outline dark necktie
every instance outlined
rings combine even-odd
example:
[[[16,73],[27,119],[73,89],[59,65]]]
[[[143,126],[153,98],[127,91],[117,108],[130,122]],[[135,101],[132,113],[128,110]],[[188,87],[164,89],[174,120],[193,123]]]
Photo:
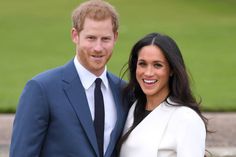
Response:
[[[104,104],[103,97],[101,89],[101,84],[102,80],[99,78],[98,77],[95,81],[95,86],[94,95],[95,109],[95,113],[94,124],[97,140],[99,151],[100,157],[103,157],[103,152],[104,134]]]

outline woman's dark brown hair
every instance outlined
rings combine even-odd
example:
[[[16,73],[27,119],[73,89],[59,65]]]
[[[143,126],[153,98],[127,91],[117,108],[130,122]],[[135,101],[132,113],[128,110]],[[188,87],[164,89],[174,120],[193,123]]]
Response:
[[[201,113],[200,108],[200,102],[197,102],[191,90],[190,85],[189,78],[184,61],[179,48],[174,40],[168,36],[157,33],[152,33],[147,35],[136,43],[132,48],[128,63],[128,67],[125,72],[128,72],[128,77],[129,81],[127,86],[124,91],[124,95],[131,91],[133,93],[136,100],[137,100],[137,104],[134,113],[134,121],[133,125],[130,129],[121,139],[118,147],[126,140],[130,133],[135,127],[144,117],[146,101],[146,97],[137,81],[136,76],[136,71],[138,58],[140,50],[144,47],[149,45],[153,45],[159,47],[162,51],[168,62],[173,73],[169,80],[169,84],[170,92],[168,97],[172,102],[176,103],[180,106],[186,106],[192,109],[200,116],[204,123],[207,131],[207,120]],[[177,104],[172,104],[166,100],[170,105],[175,105]]]

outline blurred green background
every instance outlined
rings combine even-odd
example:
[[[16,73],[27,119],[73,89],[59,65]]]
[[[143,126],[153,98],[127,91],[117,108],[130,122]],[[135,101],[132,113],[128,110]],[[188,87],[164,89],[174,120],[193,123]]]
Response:
[[[188,68],[193,78],[192,87],[197,98],[201,97],[204,111],[236,111],[236,69],[236,55],[235,51],[236,33],[236,1],[232,0],[180,0],[176,1],[144,0],[107,0],[116,7],[120,15],[120,21],[119,38],[115,48],[113,56],[108,66],[109,70],[118,75],[122,66],[127,61],[130,50],[132,46],[135,42],[146,34],[152,32],[159,32],[167,34],[174,38],[178,44],[181,50]],[[25,84],[30,78],[39,73],[46,70],[63,64],[74,57],[75,53],[74,46],[71,41],[70,35],[71,25],[71,12],[82,0],[43,0],[39,1],[33,0],[0,0],[0,112],[14,112],[17,105],[18,99]]]

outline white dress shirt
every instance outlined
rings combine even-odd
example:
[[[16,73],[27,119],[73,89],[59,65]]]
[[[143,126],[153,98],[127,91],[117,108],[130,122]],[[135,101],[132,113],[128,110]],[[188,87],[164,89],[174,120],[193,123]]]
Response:
[[[114,100],[111,89],[109,85],[108,79],[106,73],[107,75],[107,68],[105,68],[104,72],[99,76],[102,80],[101,88],[103,95],[104,102],[105,116],[104,136],[104,155],[109,144],[110,138],[111,133],[115,126],[117,118],[116,109]],[[94,95],[95,81],[98,77],[96,76],[80,64],[76,57],[74,59],[74,63],[79,76],[82,84],[85,90],[86,95],[90,110],[92,119],[94,120]]]

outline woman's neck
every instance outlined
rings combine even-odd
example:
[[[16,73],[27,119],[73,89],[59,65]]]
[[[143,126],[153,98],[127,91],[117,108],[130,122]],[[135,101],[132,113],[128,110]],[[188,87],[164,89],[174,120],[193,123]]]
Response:
[[[146,96],[147,99],[147,103],[145,109],[149,111],[153,110],[157,107],[168,97],[169,93],[168,91],[166,94],[160,95]]]

